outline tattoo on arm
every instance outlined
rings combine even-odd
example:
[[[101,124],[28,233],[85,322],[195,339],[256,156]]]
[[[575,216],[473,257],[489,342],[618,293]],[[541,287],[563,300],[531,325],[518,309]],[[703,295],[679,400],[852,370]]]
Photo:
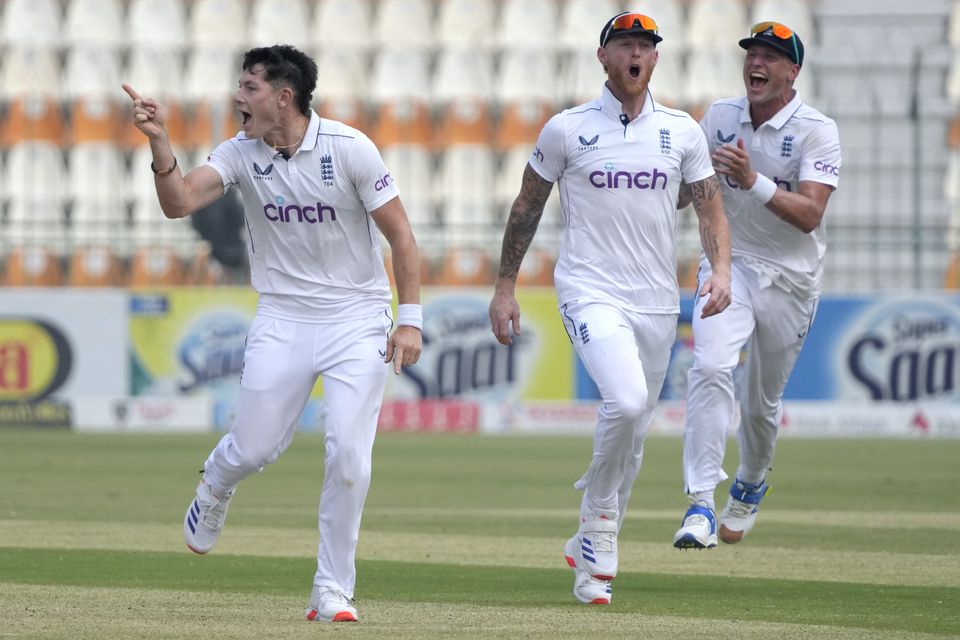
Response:
[[[705,214],[711,206],[716,206],[720,201],[720,186],[717,176],[713,175],[703,180],[690,184],[691,197],[700,222],[700,234],[702,247],[711,265],[715,265],[721,251],[720,241],[717,235],[718,231]],[[723,216],[722,204],[718,205],[719,216]]]
[[[540,221],[546,201],[552,189],[553,183],[545,181],[528,164],[524,171],[521,189],[511,208],[503,239],[498,277],[516,280],[522,260],[532,241]]]
[[[720,192],[720,186],[716,174],[703,180],[690,184],[689,187],[693,203],[696,210],[700,211],[705,202],[712,200]]]

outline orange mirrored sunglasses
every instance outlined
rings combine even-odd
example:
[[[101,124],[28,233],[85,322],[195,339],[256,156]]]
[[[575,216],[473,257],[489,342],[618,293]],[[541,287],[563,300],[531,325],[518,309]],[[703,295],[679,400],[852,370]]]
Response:
[[[791,40],[794,49],[795,59],[799,59],[799,53],[794,32],[788,27],[780,23],[771,21],[766,21],[755,24],[751,29],[751,35],[754,37],[765,32],[770,31],[776,37],[782,40]]]
[[[754,35],[770,30],[777,37],[784,40],[790,39],[794,36],[794,32],[788,27],[780,23],[769,21],[756,23],[751,29],[751,34]]]
[[[638,24],[643,31],[650,32],[654,34],[658,34],[658,26],[655,20],[647,15],[636,13],[628,13],[615,18],[608,29],[602,46],[618,31],[627,30],[632,30]]]

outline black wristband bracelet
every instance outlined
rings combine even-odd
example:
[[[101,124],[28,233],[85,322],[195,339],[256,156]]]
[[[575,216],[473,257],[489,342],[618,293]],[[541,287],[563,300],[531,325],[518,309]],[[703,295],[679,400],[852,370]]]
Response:
[[[174,157],[174,162],[172,166],[168,169],[161,171],[157,170],[152,160],[150,166],[153,173],[158,176],[164,176],[168,175],[174,171],[177,167],[177,159],[178,158]]]

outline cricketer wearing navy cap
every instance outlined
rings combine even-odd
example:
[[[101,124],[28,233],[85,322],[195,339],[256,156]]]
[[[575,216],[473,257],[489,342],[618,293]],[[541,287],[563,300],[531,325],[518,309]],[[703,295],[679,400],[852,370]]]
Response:
[[[691,191],[701,242],[713,275],[700,288],[702,314],[720,314],[730,303],[730,241],[718,178],[710,160],[706,135],[689,114],[657,103],[648,87],[659,57],[657,22],[640,13],[621,13],[604,23],[596,56],[607,76],[598,99],[561,111],[544,124],[524,171],[519,194],[512,204],[504,232],[498,276],[489,310],[491,328],[499,343],[509,345],[520,331],[520,305],[516,297],[517,277],[555,182],[558,186],[565,226],[553,277],[559,310],[569,339],[602,398],[586,473],[573,484],[583,492],[576,532],[564,544],[564,558],[574,573],[573,595],[578,602],[590,605],[610,605],[619,560],[617,540],[634,482],[641,467],[644,439],[650,427],[669,364],[680,309],[677,279],[677,203],[682,183]]]
[[[765,21],[754,25],[751,29],[751,36],[740,40],[738,45],[744,49],[748,49],[755,44],[761,43],[774,48],[785,54],[793,63],[802,66],[804,55],[804,46],[798,35],[790,28],[777,22]]]
[[[673,543],[679,549],[716,547],[719,540],[729,544],[738,543],[753,529],[766,492],[783,413],[782,398],[789,379],[812,326],[820,296],[827,244],[824,217],[830,195],[838,186],[842,160],[837,123],[802,100],[794,86],[804,58],[804,46],[792,29],[778,22],[760,22],[738,44],[746,50],[742,68],[745,95],[714,101],[700,121],[707,138],[729,220],[733,301],[723,313],[706,319],[692,313],[693,361],[687,372],[687,399],[684,437],[683,474],[689,505]],[[714,493],[718,485],[729,477],[723,467],[727,436],[736,429],[740,459],[724,510],[717,515]],[[701,281],[712,269],[702,256],[698,276]],[[742,361],[739,375],[733,374]]]

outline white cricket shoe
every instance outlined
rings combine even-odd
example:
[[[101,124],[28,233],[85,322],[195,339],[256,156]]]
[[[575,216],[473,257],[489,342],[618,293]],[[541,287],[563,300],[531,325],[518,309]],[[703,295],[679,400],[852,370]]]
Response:
[[[358,622],[357,610],[343,592],[327,586],[321,587],[315,586],[312,591],[309,606],[306,612],[307,620],[327,622]]]
[[[770,488],[762,479],[759,485],[750,485],[737,479],[731,486],[728,501],[720,517],[719,536],[722,541],[729,544],[734,544],[740,541],[752,528],[755,524],[760,503],[762,499]]]
[[[602,519],[583,521],[578,532],[574,537],[576,543],[573,556],[576,560],[577,566],[589,573],[593,577],[602,581],[610,581],[616,577],[618,565],[618,556],[617,533],[618,525],[616,520]]]
[[[564,549],[564,553],[567,564],[574,570],[575,577],[573,589],[573,595],[580,602],[586,604],[610,604],[612,597],[612,587],[610,581],[597,579],[590,575],[585,569],[581,569],[578,565],[577,558],[581,556],[578,535],[575,535],[566,542]]]
[[[186,513],[184,523],[184,538],[187,546],[197,554],[205,554],[213,548],[222,530],[229,504],[234,494],[234,489],[224,495],[219,495],[213,492],[205,481],[201,481],[197,487],[195,499],[191,502]]]
[[[692,504],[685,514],[681,526],[675,534],[672,546],[682,550],[689,549],[710,549],[717,546],[717,523],[715,514],[712,510],[699,504]]]

